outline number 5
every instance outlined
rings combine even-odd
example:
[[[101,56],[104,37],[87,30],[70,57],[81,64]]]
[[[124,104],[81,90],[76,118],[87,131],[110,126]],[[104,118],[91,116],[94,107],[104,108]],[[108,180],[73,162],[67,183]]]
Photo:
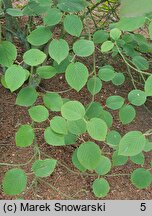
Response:
[[[141,203],[141,207],[140,210],[142,211],[146,211],[146,203]]]

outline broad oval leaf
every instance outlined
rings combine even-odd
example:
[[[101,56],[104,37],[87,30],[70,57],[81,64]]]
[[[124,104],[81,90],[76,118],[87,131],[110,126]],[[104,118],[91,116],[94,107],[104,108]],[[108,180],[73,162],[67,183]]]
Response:
[[[54,67],[50,66],[40,66],[42,67],[38,67],[36,71],[37,74],[43,79],[49,79],[55,76],[57,72],[57,71]]]
[[[57,24],[61,21],[62,17],[62,14],[60,10],[56,8],[53,8],[49,9],[43,19],[45,25],[48,26],[53,26]]]
[[[36,28],[38,29],[33,30],[27,38],[28,42],[34,46],[40,46],[47,43],[52,37],[52,33],[49,29],[49,28],[43,26],[39,26],[39,27]]]
[[[61,111],[61,108],[63,104],[63,101],[60,95],[56,93],[46,93],[43,97],[43,101],[46,107],[51,110],[54,111]]]
[[[106,196],[107,196],[108,192],[109,194],[110,187],[108,181],[103,178],[100,178],[96,179],[93,183],[92,188],[93,186],[93,191],[96,197],[101,198],[102,196],[102,198]]]
[[[84,39],[81,39],[77,41],[73,44],[73,50],[76,55],[82,57],[87,57],[93,54],[93,53],[95,49],[95,47],[93,41],[88,40]]]
[[[135,170],[134,170],[132,174],[131,175],[131,181],[134,186],[139,189],[144,189],[150,186],[152,182],[152,176],[149,170],[147,170],[143,168],[139,168]]]
[[[22,89],[21,89],[17,96],[16,100],[16,104],[20,106],[24,106],[26,107],[31,106],[36,102],[38,95],[37,90],[36,92],[35,88],[31,87],[26,87]]]
[[[5,73],[5,81],[8,89],[9,88],[11,91],[12,92],[16,90],[22,86],[26,79],[26,73],[24,69],[20,66],[16,65],[13,65],[7,69]]]
[[[89,74],[88,71],[87,67],[83,64],[79,62],[75,62],[77,63],[72,63],[67,67],[65,75],[66,79],[66,80],[70,86],[74,89],[79,92],[85,85],[87,82]]]
[[[113,79],[112,78],[112,83],[117,86],[122,85],[124,83],[125,79],[125,77],[123,73],[119,72],[120,73],[115,73],[115,75]]]
[[[118,154],[118,151],[115,151],[112,156],[112,165],[115,166],[121,166],[126,164],[128,160],[128,157],[127,156],[123,156]]]
[[[82,119],[75,121],[68,121],[67,123],[69,132],[76,135],[80,135],[86,132],[86,122]]]
[[[113,117],[110,112],[109,112],[105,110],[104,110],[100,113],[102,114],[98,117],[102,119],[103,119],[106,123],[108,127],[108,128],[112,127],[113,121]]]
[[[80,36],[83,29],[83,25],[81,19],[80,20],[79,16],[72,14],[71,15],[67,15],[64,19],[64,29],[71,35],[78,37]]]
[[[137,56],[133,57],[132,61],[133,63],[138,69],[143,70],[148,70],[149,68],[149,63],[146,58],[145,58],[141,56]]]
[[[112,131],[109,131],[106,138],[106,142],[110,147],[114,148],[114,149],[118,147],[119,143],[120,143],[121,137],[120,133],[114,130],[110,130]]]
[[[123,106],[125,99],[120,96],[111,96],[107,98],[106,103],[107,107],[113,110],[115,110],[119,109]]]
[[[47,177],[51,175],[54,171],[57,164],[57,160],[53,159],[47,159],[43,160],[37,160],[33,163],[32,168],[33,173],[34,171],[35,176],[40,177]]]
[[[104,53],[108,52],[113,49],[114,45],[114,43],[110,41],[105,41],[101,46],[101,52]]]
[[[17,50],[16,48],[11,42],[7,41],[4,41],[0,42],[0,64],[6,67],[10,67],[13,63],[15,60],[17,56]]]
[[[106,122],[99,118],[92,118],[87,124],[87,130],[89,134],[93,139],[101,141],[104,141],[106,138],[108,128]]]
[[[55,118],[54,116],[50,122],[50,126],[53,131],[60,134],[66,134],[64,135],[68,134],[67,125],[67,123],[65,119],[59,116],[55,116]]]
[[[121,31],[117,28],[115,28],[110,31],[110,36],[113,40],[117,41],[120,37],[121,35]]]
[[[6,172],[4,177],[3,180],[2,185],[4,193],[8,195],[17,195],[21,193],[26,189],[27,181],[27,177],[25,173],[22,169],[18,169],[14,168],[16,169],[12,169]]]
[[[138,90],[132,90],[128,95],[128,99],[130,103],[136,106],[140,106],[144,104],[145,103],[147,98],[146,99],[146,95],[144,91]]]
[[[104,175],[108,173],[111,169],[111,162],[109,158],[104,156],[101,156],[101,157],[100,161],[95,170],[98,175]]]
[[[119,116],[120,120],[122,123],[123,124],[128,124],[130,123],[135,119],[136,115],[136,111],[133,106],[129,105],[124,105],[119,111]]]
[[[102,83],[100,79],[98,77],[94,76],[95,77],[90,78],[87,83],[87,88],[89,92],[93,95],[95,95],[100,92],[102,87]]]
[[[42,64],[46,58],[46,54],[38,49],[31,49],[27,51],[26,51],[23,56],[23,59],[26,64],[32,66],[36,66]]]
[[[88,104],[86,108],[86,117],[89,119],[96,117],[99,118],[103,111],[103,108],[99,102],[93,102],[89,104]]]
[[[51,145],[52,146],[64,146],[65,144],[64,135],[59,134],[54,132],[51,128],[52,127],[48,127],[47,129],[46,127],[44,134],[44,138],[47,144]]]
[[[115,71],[113,69],[106,66],[105,66],[103,67],[99,70],[99,71],[98,75],[100,79],[107,82],[112,80],[115,76]]]
[[[152,96],[152,75],[150,76],[149,76],[145,83],[145,86],[144,87],[146,96]]]
[[[49,112],[48,111],[45,107],[41,105],[36,105],[38,106],[34,106],[32,107],[28,110],[29,114],[33,121],[37,122],[39,123],[47,120],[49,116]]]
[[[109,36],[109,35],[106,31],[102,30],[99,30],[95,32],[93,36],[93,39],[94,43],[99,44],[104,42],[107,41],[107,40]]]
[[[73,153],[72,158],[72,162],[73,164],[79,171],[84,172],[86,171],[86,167],[85,169],[80,163],[77,157],[77,153],[78,149],[76,149]]]
[[[97,166],[100,161],[101,155],[101,151],[99,147],[99,146],[92,142],[87,142],[82,144],[81,144],[78,149],[77,154],[78,159],[79,161],[82,165],[84,167],[89,170],[94,170]]]
[[[120,142],[119,147],[119,155],[128,156],[133,156],[137,155],[142,152],[145,146],[146,142],[145,136],[140,132],[138,131],[133,131],[129,132],[125,135],[123,137]]]
[[[16,142],[16,146],[19,147],[26,148],[24,147],[29,147],[33,143],[35,135],[34,132],[33,127],[32,129],[31,125],[29,125],[25,124],[27,125],[22,125],[17,132],[15,138]]]
[[[55,40],[52,40],[49,46],[49,53],[50,57],[54,60],[59,64],[64,60],[66,59],[69,53],[69,46],[67,42],[65,40],[61,39],[57,40],[58,39],[53,39]]]
[[[83,118],[85,114],[85,109],[84,107],[80,102],[76,101],[70,101],[66,103],[61,107],[61,113],[64,118],[70,121],[75,121],[80,119],[84,119]]]
[[[144,165],[145,159],[144,155],[145,154],[141,153],[140,154],[130,157],[130,160],[134,163],[140,165]]]

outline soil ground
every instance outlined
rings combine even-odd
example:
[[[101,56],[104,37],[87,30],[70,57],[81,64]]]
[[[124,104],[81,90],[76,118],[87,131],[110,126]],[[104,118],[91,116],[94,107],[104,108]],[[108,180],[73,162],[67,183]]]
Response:
[[[57,199],[95,199],[91,189],[92,182],[96,177],[88,176],[81,176],[67,170],[64,166],[59,163],[55,172],[43,182],[38,182],[37,186],[31,188],[30,185],[34,175],[30,175],[31,169],[31,163],[23,167],[28,174],[28,186],[29,188],[26,193],[18,196],[25,199],[50,199],[48,200]],[[0,141],[0,162],[15,164],[25,163],[33,156],[32,148],[20,149],[15,146],[15,133],[20,124],[30,123],[26,108],[19,107],[15,105],[16,93],[11,94],[10,92],[2,87],[0,87]],[[105,177],[109,182],[111,189],[109,195],[104,199],[114,200],[137,199],[152,199],[152,192],[151,188],[141,190],[137,190],[130,182],[129,176],[118,176],[116,177]],[[137,108],[137,116],[133,123],[126,126],[122,126],[118,119],[118,113],[114,112],[112,113],[115,120],[114,123],[113,128],[119,131],[122,135],[131,130],[139,130],[144,132],[151,128],[152,128],[152,115],[143,107]],[[72,164],[71,157],[73,150],[73,146],[63,147],[51,147],[46,144],[43,137],[43,133],[37,132],[38,140],[38,144],[42,152],[55,158],[77,173],[77,171]],[[130,80],[126,80],[125,84],[120,87],[115,87],[110,84],[104,84],[101,92],[96,96],[96,100],[102,104],[103,104],[107,97],[108,96],[116,94],[123,96],[126,98],[129,91],[132,87]],[[46,81],[41,84],[45,89],[57,91],[67,89],[69,88],[64,79],[64,75],[61,74],[50,81]],[[78,100],[85,105],[91,101],[90,95],[85,87],[78,93],[72,90],[70,93],[64,93],[62,97]],[[122,174],[129,173],[139,166],[133,164],[130,160],[126,165],[112,169],[111,174],[115,173]],[[11,167],[5,166],[0,166],[0,183],[4,175],[4,173]],[[146,162],[144,166],[147,168],[152,158],[152,152],[147,154],[146,155]],[[0,193],[0,199],[13,199],[5,195],[4,195],[1,188]],[[46,122],[38,127],[45,127],[49,124]],[[90,139],[87,136],[83,138],[86,141]],[[151,110],[151,105],[147,105]],[[51,112],[50,117],[54,116]],[[48,186],[46,182],[51,183]],[[40,99],[37,104],[41,103]],[[110,152],[109,148],[106,149]],[[100,142],[99,145],[103,145]],[[45,159],[45,156],[41,157]]]

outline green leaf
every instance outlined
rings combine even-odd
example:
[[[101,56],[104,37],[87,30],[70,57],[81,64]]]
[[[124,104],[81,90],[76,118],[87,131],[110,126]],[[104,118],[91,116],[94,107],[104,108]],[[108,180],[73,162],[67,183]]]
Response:
[[[123,31],[133,31],[138,29],[144,25],[145,21],[145,17],[132,17],[128,18],[125,17],[121,18],[119,22],[112,24],[112,26],[118,28]]]
[[[66,15],[66,17],[64,19],[64,27],[65,31],[67,31],[70,35],[78,37],[80,36],[83,29],[83,25],[81,19],[80,20],[79,16],[72,14],[70,15]]]
[[[46,142],[47,143],[52,146],[64,146],[65,144],[64,135],[59,134],[54,132],[51,128],[52,127],[48,127],[47,129],[46,127],[44,134],[44,138]]]
[[[143,153],[139,153],[138,155],[133,156],[130,158],[133,163],[140,165],[144,165],[145,159],[144,154]]]
[[[2,75],[1,77],[1,81],[0,79],[2,85],[4,88],[8,88],[6,83],[5,80],[5,75]]]
[[[33,121],[37,122],[39,123],[47,120],[49,116],[49,112],[48,111],[44,106],[40,105],[36,106],[31,107],[28,111],[29,113],[29,114]]]
[[[111,147],[115,149],[116,148],[117,148],[121,139],[121,137],[120,133],[114,130],[112,130],[108,132],[106,139],[106,143]]]
[[[122,123],[122,124],[126,125],[124,124],[128,124],[130,123],[135,119],[136,115],[136,111],[133,106],[129,105],[124,105],[119,111],[119,116],[120,120]]]
[[[52,33],[49,29],[49,28],[42,26],[38,26],[37,29],[33,30],[27,38],[28,42],[34,46],[40,46],[46,44],[52,37]]]
[[[152,41],[152,20],[149,25],[149,29],[148,27],[149,31],[150,38]]]
[[[79,171],[84,172],[86,171],[86,167],[85,169],[80,163],[77,157],[77,153],[78,149],[76,149],[73,153],[72,158],[72,162],[73,164]]]
[[[57,24],[61,21],[62,17],[62,14],[60,10],[56,8],[52,8],[48,10],[45,17],[43,19],[45,25],[48,26],[53,26]]]
[[[107,98],[106,102],[106,106],[111,109],[114,110],[120,109],[123,105],[125,100],[123,100],[125,99],[120,96],[111,96]]]
[[[111,81],[114,77],[115,75],[115,71],[111,68],[107,67],[109,66],[105,66],[101,68],[100,69],[98,75],[100,79],[107,82],[107,81]]]
[[[54,41],[53,39],[49,46],[49,53],[50,57],[54,60],[59,64],[64,60],[66,59],[69,53],[69,46],[67,42],[65,40],[61,39],[57,40],[58,39],[54,39]]]
[[[93,102],[89,104],[88,103],[86,110],[86,117],[89,119],[96,117],[98,118],[101,114],[103,110],[103,109],[100,103],[98,102]]]
[[[62,73],[66,73],[65,72],[68,66],[71,62],[70,61],[72,60],[72,56],[71,55],[67,55],[69,56],[59,64],[55,61],[53,62],[53,66],[54,66],[58,74]]]
[[[143,70],[148,70],[149,68],[149,62],[147,61],[148,60],[141,56],[136,56],[134,57],[133,57],[132,61],[133,63],[138,69]]]
[[[42,67],[38,67],[36,71],[37,74],[43,79],[49,79],[55,76],[57,72],[55,68],[51,66],[40,66]]]
[[[140,106],[144,104],[146,101],[146,95],[144,91],[138,90],[132,90],[128,95],[128,99],[131,104],[136,106]]]
[[[95,170],[98,175],[104,175],[108,173],[111,169],[111,162],[109,158],[104,156],[101,156],[101,157],[100,161]]]
[[[146,138],[146,143],[144,148],[144,152],[148,152],[152,151],[152,142],[151,142],[147,139]]]
[[[84,107],[80,102],[76,101],[70,101],[66,103],[61,107],[61,113],[64,118],[70,121],[75,121],[80,119],[84,119],[83,118],[85,114],[85,109]]]
[[[59,116],[54,116],[56,117],[53,117],[50,123],[50,126],[53,131],[60,134],[66,134],[64,135],[68,134],[67,125],[67,123],[65,119]]]
[[[36,66],[42,64],[46,58],[46,54],[43,52],[37,49],[31,49],[27,51],[26,51],[23,56],[23,59],[26,64],[32,66]]]
[[[80,135],[86,132],[86,124],[84,120],[82,119],[75,121],[68,121],[67,123],[69,132],[76,135]]]
[[[107,40],[109,36],[109,35],[106,31],[102,30],[99,30],[95,32],[93,36],[93,39],[94,43],[99,44],[104,42],[107,41]]]
[[[150,75],[146,81],[145,84],[145,88],[144,86],[146,96],[152,96],[152,75]]]
[[[128,157],[127,156],[123,156],[118,154],[118,151],[115,151],[112,156],[112,162],[113,166],[121,166],[126,164],[128,160]]]
[[[145,137],[141,132],[137,131],[133,131],[129,132],[125,135],[123,137],[120,142],[119,147],[119,155],[128,156],[133,156],[137,155],[142,152],[145,146],[146,141]]]
[[[21,169],[18,169],[14,168],[16,169],[12,169],[6,172],[4,177],[3,180],[2,184],[4,193],[8,195],[17,195],[21,193],[26,189],[27,179],[25,172]]]
[[[101,46],[101,52],[103,53],[108,52],[113,49],[114,45],[114,43],[110,41],[105,41]]]
[[[15,17],[19,17],[23,16],[23,14],[22,10],[14,8],[8,8],[6,11],[6,13],[10,15],[11,16]]]
[[[26,107],[31,106],[36,102],[38,95],[38,94],[35,89],[36,88],[30,87],[26,87],[22,89],[21,89],[17,96],[16,100],[16,104],[20,106],[24,106]]]
[[[150,172],[150,171],[147,170],[143,168],[139,168],[135,170],[134,170],[132,174],[131,175],[131,181],[134,186],[139,189],[144,189],[150,186],[152,182],[152,176]]]
[[[137,0],[131,1],[133,0],[121,0],[121,5],[120,12],[121,16],[134,17],[139,17],[151,12],[152,10],[152,0]]]
[[[84,167],[89,170],[94,170],[97,166],[100,161],[101,157],[101,151],[99,146],[92,142],[88,142],[81,144],[78,149],[77,153],[77,157],[79,161],[82,165]]]
[[[84,39],[81,39],[77,41],[73,44],[73,50],[76,55],[82,57],[87,57],[93,54],[93,53],[95,49],[95,47],[93,41],[88,40]]]
[[[113,79],[112,78],[112,83],[117,86],[122,85],[125,81],[125,77],[123,73],[115,73],[115,75]]]
[[[94,139],[100,141],[104,141],[106,139],[107,131],[108,127],[107,129],[107,125],[102,119],[98,118],[92,118],[87,124],[87,130],[90,136]]]
[[[69,133],[66,135],[65,135],[64,139],[65,137],[65,145],[71,145],[76,144],[77,139],[78,137],[76,135]]]
[[[65,75],[66,79],[66,80],[70,86],[74,89],[79,92],[85,85],[87,82],[89,74],[88,71],[87,67],[83,64],[79,62],[75,62],[77,63],[72,63],[67,67]]]
[[[106,111],[107,110],[102,110],[102,112],[100,116],[98,117],[104,120],[109,128],[112,126],[113,122],[113,118],[110,112]]]
[[[88,91],[93,95],[95,95],[101,91],[102,86],[102,82],[101,81],[98,77],[94,76],[88,80],[87,85]]]
[[[110,31],[110,36],[113,40],[117,41],[120,37],[121,35],[121,31],[117,28],[115,28]]]
[[[54,171],[56,167],[57,163],[57,160],[53,159],[46,159],[44,160],[37,160],[33,163],[32,168],[33,173],[34,171],[35,176],[40,177],[47,177],[51,175]]]
[[[103,178],[98,179],[100,178],[96,179],[93,183],[93,187],[92,185],[93,189],[93,191],[96,197],[101,198],[106,197],[109,192],[110,188],[109,183]]]
[[[15,60],[17,56],[17,50],[16,48],[11,42],[7,41],[2,41],[4,42],[0,42],[0,64],[6,67],[10,67],[13,63]]]
[[[15,138],[17,148],[18,147],[23,147],[21,148],[28,147],[33,143],[35,135],[34,132],[33,128],[29,125],[22,125],[17,132]]]
[[[43,101],[46,107],[52,111],[57,111],[55,112],[60,111],[61,111],[61,108],[63,104],[63,101],[60,95],[56,93],[46,93],[43,97]]]
[[[7,69],[5,73],[5,81],[7,86],[11,91],[12,92],[16,90],[22,86],[26,79],[26,73],[24,69],[20,66],[16,65],[13,65]]]
[[[73,1],[65,0],[58,0],[58,4],[57,7],[63,11],[66,12],[78,12],[84,10],[84,9],[87,5],[86,1],[82,0],[71,0]]]

